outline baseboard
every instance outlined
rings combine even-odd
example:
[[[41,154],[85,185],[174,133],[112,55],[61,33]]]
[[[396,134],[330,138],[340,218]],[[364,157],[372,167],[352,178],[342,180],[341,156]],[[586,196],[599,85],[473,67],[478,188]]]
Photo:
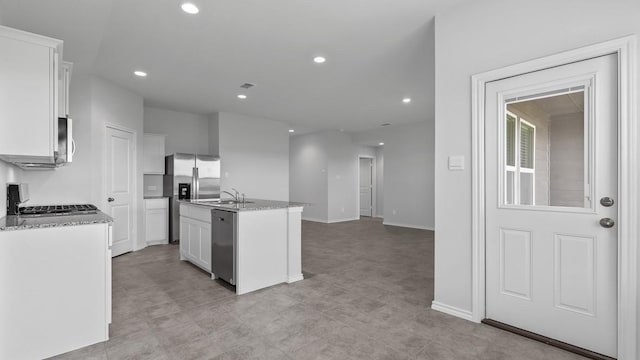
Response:
[[[329,220],[328,223],[335,223],[344,222],[355,221],[359,221],[360,219],[360,217],[354,217],[356,218],[351,218],[337,219]]]
[[[166,240],[162,240],[158,241],[151,241],[147,242],[147,246],[162,245],[168,245],[168,241]]]
[[[322,223],[328,223],[327,220],[320,219],[314,218],[304,217],[303,215],[302,220],[307,221]]]
[[[434,231],[434,228],[432,227],[427,227],[423,226],[413,225],[398,223],[383,221],[383,225],[395,226],[402,227],[417,229],[425,230]]]
[[[455,307],[437,302],[432,300],[431,309],[444,313],[460,318],[470,321],[473,321],[473,317],[471,311],[465,310]]]
[[[291,283],[299,281],[304,280],[304,278],[303,274],[298,274],[300,275],[289,276],[287,282],[287,283]]]

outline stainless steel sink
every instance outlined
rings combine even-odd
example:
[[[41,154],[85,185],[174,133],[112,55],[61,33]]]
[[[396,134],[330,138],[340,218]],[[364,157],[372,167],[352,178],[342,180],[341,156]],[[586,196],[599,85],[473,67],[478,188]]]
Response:
[[[226,205],[245,204],[250,204],[255,202],[251,201],[237,201],[229,199],[230,200],[212,199],[197,199],[199,200],[194,200],[192,201],[196,203],[209,204],[215,205],[216,204]]]
[[[226,200],[222,200],[218,202],[221,204],[231,204],[229,205],[238,204],[250,204],[255,202],[249,201],[244,201]]]

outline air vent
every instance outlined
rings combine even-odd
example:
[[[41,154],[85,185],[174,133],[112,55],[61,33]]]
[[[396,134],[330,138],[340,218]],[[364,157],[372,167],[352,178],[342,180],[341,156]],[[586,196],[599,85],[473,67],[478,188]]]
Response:
[[[245,83],[240,86],[240,87],[245,89],[249,89],[255,86],[255,84],[249,83]]]
[[[382,126],[385,127],[383,126],[388,126],[392,124],[390,123],[384,123],[380,125]]]

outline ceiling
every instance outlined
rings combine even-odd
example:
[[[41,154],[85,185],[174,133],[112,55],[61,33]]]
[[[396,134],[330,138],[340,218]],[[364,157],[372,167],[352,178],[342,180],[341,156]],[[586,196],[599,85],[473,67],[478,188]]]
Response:
[[[199,0],[201,12],[194,16],[181,11],[177,0],[0,0],[1,24],[65,40],[64,58],[74,63],[74,71],[96,74],[142,95],[147,105],[204,114],[220,111],[259,116],[285,122],[297,129],[341,129],[354,132],[375,128],[384,123],[400,124],[427,121],[434,117],[434,14],[458,1],[446,0],[271,0]],[[318,65],[311,61],[315,55],[327,57],[326,64]],[[133,70],[145,70],[149,75],[145,78],[134,77]],[[243,91],[239,86],[246,82],[257,84],[253,89]],[[241,101],[236,96],[242,92],[249,98]],[[402,104],[404,96],[412,99],[411,104]]]

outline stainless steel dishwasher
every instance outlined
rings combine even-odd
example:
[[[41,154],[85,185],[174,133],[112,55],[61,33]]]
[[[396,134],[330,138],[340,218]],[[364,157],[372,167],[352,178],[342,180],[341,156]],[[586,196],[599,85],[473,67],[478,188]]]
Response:
[[[211,239],[212,243],[211,250],[212,251],[211,262],[212,273],[218,278],[220,278],[233,285],[236,285],[236,256],[237,240],[236,236],[237,220],[237,213],[235,212],[216,209],[212,209],[212,216],[211,229],[212,235]]]

